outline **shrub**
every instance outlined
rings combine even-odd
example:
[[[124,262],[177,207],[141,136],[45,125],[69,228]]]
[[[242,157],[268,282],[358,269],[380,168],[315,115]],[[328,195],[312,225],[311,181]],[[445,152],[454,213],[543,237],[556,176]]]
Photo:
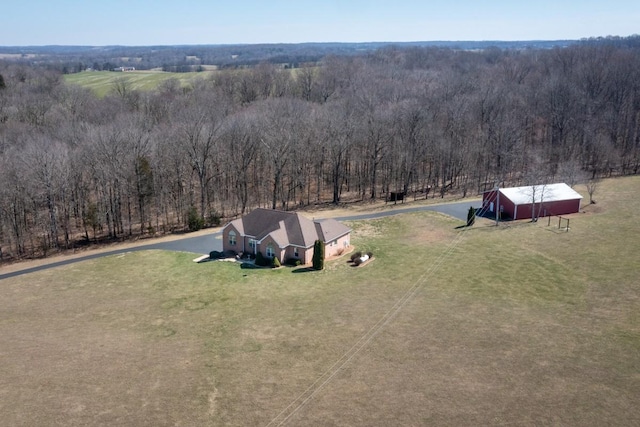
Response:
[[[212,226],[219,226],[221,222],[221,216],[216,210],[210,212],[208,217],[207,220],[209,225]]]
[[[217,259],[221,258],[222,254],[221,252],[217,251],[211,251],[209,254],[209,258],[212,259]]]
[[[360,265],[364,262],[362,258],[362,257],[367,256],[369,261],[373,256],[373,253],[369,251],[364,254],[363,254],[359,252],[360,255],[357,257],[353,259],[353,263],[355,266],[359,266]]]
[[[227,250],[222,253],[222,257],[227,258],[232,258],[236,256],[237,255],[236,251],[232,250]]]
[[[350,259],[353,263],[358,257],[359,259],[362,255],[362,252],[358,251],[351,255]]]
[[[297,258],[292,258],[294,257],[286,259],[285,264],[285,265],[290,266],[297,266],[301,265],[301,260]]]
[[[272,267],[275,268],[281,267],[281,264],[278,258],[277,257],[273,257],[271,264]]]
[[[204,220],[198,213],[196,208],[193,206],[188,209],[187,215],[187,224],[189,231],[198,231],[204,227]]]
[[[265,267],[269,265],[269,259],[265,258],[260,251],[256,255],[255,263],[258,267],[259,266]]]
[[[245,262],[241,264],[241,269],[255,269],[260,267],[252,263]]]

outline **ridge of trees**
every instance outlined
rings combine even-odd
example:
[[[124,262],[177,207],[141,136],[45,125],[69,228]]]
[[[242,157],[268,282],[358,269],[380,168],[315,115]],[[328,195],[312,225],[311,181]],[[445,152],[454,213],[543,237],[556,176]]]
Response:
[[[292,43],[229,45],[191,45],[157,46],[30,46],[15,47],[0,46],[0,54],[10,55],[13,60],[22,64],[56,70],[65,73],[79,72],[90,68],[94,70],[110,70],[122,66],[134,66],[139,70],[160,69],[173,72],[201,71],[204,66],[216,66],[220,68],[246,68],[265,62],[296,68],[301,64],[318,62],[327,55],[346,56],[360,55],[390,46],[405,47],[443,47],[462,50],[474,50],[491,48],[510,49],[519,49],[565,47],[578,42],[577,40],[556,40],[554,41],[432,41],[391,43],[387,42],[343,43]]]
[[[116,82],[110,95],[98,100],[89,90],[63,84],[60,72],[8,62],[0,63],[0,247],[2,259],[41,255],[101,240],[129,238],[187,229],[195,214],[207,225],[242,214],[255,207],[290,209],[323,203],[386,198],[390,192],[436,197],[452,192],[467,196],[500,185],[563,181],[573,185],[581,180],[617,174],[637,174],[640,168],[640,48],[633,37],[629,42],[604,40],[551,49],[465,51],[430,47],[388,47],[357,56],[326,56],[318,66],[303,66],[294,73],[265,62],[241,72],[227,69],[184,88],[175,81],[167,81],[151,92],[138,92],[125,81]]]

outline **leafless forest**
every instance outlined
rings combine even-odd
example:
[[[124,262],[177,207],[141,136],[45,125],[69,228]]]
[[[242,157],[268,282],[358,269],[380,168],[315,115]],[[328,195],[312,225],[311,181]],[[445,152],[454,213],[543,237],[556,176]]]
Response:
[[[638,174],[640,166],[640,46],[594,41],[553,49],[463,51],[443,48],[386,48],[359,56],[324,58],[321,63],[289,70],[264,62],[252,68],[211,73],[186,88],[171,80],[151,92],[138,92],[121,79],[114,84],[108,97],[97,98],[89,90],[64,84],[60,73],[8,62],[0,64],[0,244],[2,260],[36,256],[101,241],[183,230],[218,223],[258,206],[283,209],[358,200],[384,199],[392,192],[403,192],[410,197],[442,197],[448,194],[475,195],[498,182],[514,186],[549,180],[571,183],[612,175]]]

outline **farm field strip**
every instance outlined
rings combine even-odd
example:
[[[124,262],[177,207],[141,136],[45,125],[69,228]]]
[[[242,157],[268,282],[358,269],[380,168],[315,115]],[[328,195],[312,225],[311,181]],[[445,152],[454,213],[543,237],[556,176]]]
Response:
[[[92,90],[97,96],[102,97],[106,95],[112,91],[116,82],[120,80],[127,82],[133,90],[137,90],[148,91],[157,88],[161,82],[171,79],[177,80],[180,84],[185,85],[197,78],[205,78],[211,75],[211,71],[184,73],[178,73],[154,71],[114,72],[108,71],[86,71],[79,73],[64,75],[65,83],[78,85]]]

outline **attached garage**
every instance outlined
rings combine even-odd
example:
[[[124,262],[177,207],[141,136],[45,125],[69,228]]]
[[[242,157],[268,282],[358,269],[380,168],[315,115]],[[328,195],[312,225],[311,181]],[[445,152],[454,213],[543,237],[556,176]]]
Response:
[[[522,219],[529,219],[547,216],[572,214],[580,211],[582,196],[566,184],[562,183],[546,184],[528,186],[495,189],[483,193],[483,208],[488,216],[495,215],[496,210],[500,210],[500,218],[517,220]]]

